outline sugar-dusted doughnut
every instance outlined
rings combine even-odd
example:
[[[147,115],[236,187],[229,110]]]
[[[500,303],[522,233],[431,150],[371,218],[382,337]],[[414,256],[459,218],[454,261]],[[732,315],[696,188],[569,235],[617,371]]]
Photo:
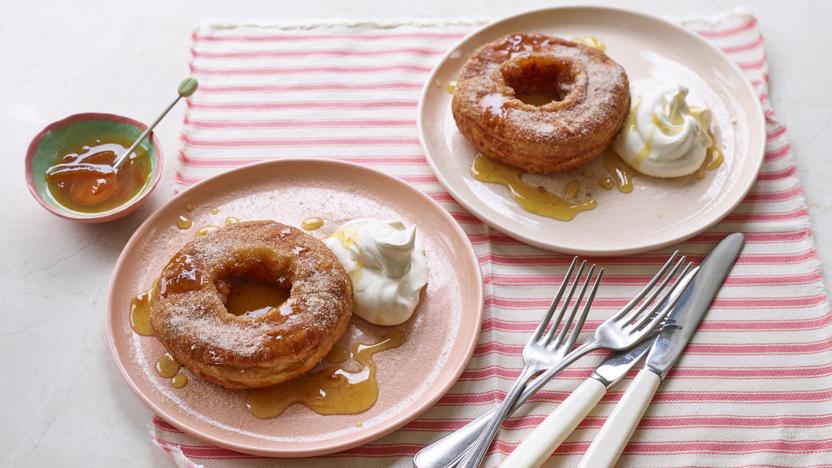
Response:
[[[481,47],[472,54],[462,68],[452,100],[452,113],[458,128],[471,144],[486,157],[534,173],[543,173],[566,170],[589,162],[608,146],[622,125],[629,111],[629,81],[624,69],[601,51],[575,42],[539,34],[512,34]],[[550,102],[539,105],[524,102],[517,96],[541,94],[555,98]]]
[[[208,380],[228,388],[257,388],[273,385],[301,375],[318,364],[347,329],[353,306],[350,280],[335,256],[323,243],[298,229],[270,221],[253,221],[230,225],[190,241],[177,252],[163,269],[153,295],[150,317],[156,336],[180,363]],[[272,282],[289,290],[289,300],[259,316],[231,314],[225,307],[231,279],[242,277]]]

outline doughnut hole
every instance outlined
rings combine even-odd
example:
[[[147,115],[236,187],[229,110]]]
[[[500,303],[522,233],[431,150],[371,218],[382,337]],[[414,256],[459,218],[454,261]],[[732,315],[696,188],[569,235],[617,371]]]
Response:
[[[571,92],[575,83],[576,75],[573,65],[570,61],[547,55],[525,55],[504,63],[501,67],[502,75],[506,85],[510,87],[514,92],[515,97],[526,104],[537,106],[543,106],[552,102],[564,101]]]
[[[229,314],[254,318],[264,315],[273,309],[278,308],[286,302],[290,294],[292,282],[291,273],[286,262],[282,262],[272,251],[263,249],[241,253],[232,256],[217,272],[215,283],[217,289]]]

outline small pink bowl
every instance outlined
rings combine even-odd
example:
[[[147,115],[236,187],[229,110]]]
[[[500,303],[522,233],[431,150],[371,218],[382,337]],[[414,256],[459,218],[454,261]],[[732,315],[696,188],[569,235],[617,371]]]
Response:
[[[52,196],[46,183],[45,172],[67,146],[84,142],[102,135],[122,134],[134,140],[148,127],[144,124],[124,116],[104,113],[83,113],[70,116],[49,125],[37,134],[28,147],[25,163],[26,176],[28,188],[39,204],[53,214],[63,218],[86,223],[98,223],[118,219],[132,212],[140,206],[154,189],[160,180],[164,158],[158,141],[153,133],[140,144],[150,155],[151,165],[150,176],[141,191],[128,201],[113,209],[98,213],[86,213],[72,210],[58,203]]]

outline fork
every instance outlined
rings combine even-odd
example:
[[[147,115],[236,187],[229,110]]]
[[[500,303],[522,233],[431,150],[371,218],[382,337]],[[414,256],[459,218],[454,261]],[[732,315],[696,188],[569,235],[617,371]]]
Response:
[[[546,369],[527,384],[509,410],[505,411],[504,417],[514,411],[549,381],[553,376],[582,356],[596,349],[605,348],[620,350],[631,347],[653,332],[675,305],[688,283],[693,279],[693,275],[688,273],[692,265],[688,264],[683,270],[678,279],[653,308],[647,309],[662,293],[685,261],[685,257],[675,260],[679,253],[675,251],[649,282],[618,312],[598,327],[592,339],[565,356],[559,363]],[[502,421],[493,418],[498,410],[494,409],[476,419],[464,427],[424,448],[414,458],[415,465],[419,468],[437,468],[454,465],[463,456],[470,454],[480,458],[471,457],[468,466],[482,460]],[[576,260],[574,260],[567,273],[556,300],[559,300]],[[489,439],[478,440],[480,433],[493,424]],[[475,442],[478,451],[475,455],[472,451],[472,446]]]
[[[481,434],[471,454],[462,461],[461,465],[478,466],[503,421],[507,416],[528,381],[536,374],[545,369],[557,366],[573,347],[584,324],[603,274],[602,268],[596,276],[590,294],[567,339],[567,335],[597,266],[591,265],[579,293],[565,323],[561,326],[561,322],[567,310],[587,264],[586,260],[581,262],[567,295],[554,320],[552,318],[560,303],[564,292],[569,282],[578,259],[576,256],[570,264],[556,295],[547,311],[523,349],[522,354],[524,365],[521,372],[497,409],[495,414]],[[560,325],[560,333],[556,332]]]

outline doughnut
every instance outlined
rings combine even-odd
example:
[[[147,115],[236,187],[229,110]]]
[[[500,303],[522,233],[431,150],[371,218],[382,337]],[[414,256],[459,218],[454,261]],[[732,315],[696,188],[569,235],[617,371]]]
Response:
[[[164,267],[153,293],[150,314],[151,324],[158,338],[177,361],[206,380],[230,389],[266,387],[294,378],[309,371],[321,361],[347,329],[353,308],[351,282],[337,258],[322,242],[295,228],[271,221],[254,221],[233,224],[192,240],[183,246]],[[286,303],[259,316],[231,314],[225,306],[231,283],[234,278],[247,278],[272,282],[290,291]]]
[[[609,145],[622,125],[629,111],[629,83],[624,69],[601,51],[575,42],[539,34],[512,34],[478,48],[462,67],[452,99],[452,113],[457,126],[465,138],[483,155],[496,161],[534,173],[545,173],[568,170],[591,161]],[[517,97],[534,94],[552,96],[553,100],[540,106],[524,102]]]

